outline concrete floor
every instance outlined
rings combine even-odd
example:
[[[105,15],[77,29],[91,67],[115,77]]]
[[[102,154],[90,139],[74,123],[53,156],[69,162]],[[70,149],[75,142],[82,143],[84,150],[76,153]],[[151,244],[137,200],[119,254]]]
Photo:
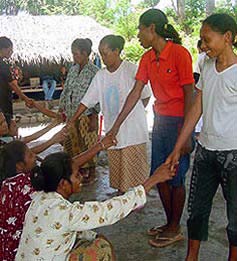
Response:
[[[118,261],[153,261],[158,260],[162,261],[175,260],[184,260],[186,251],[186,240],[177,243],[171,246],[159,249],[149,246],[148,241],[149,238],[146,234],[147,229],[155,225],[164,225],[165,219],[160,199],[157,195],[156,190],[152,190],[146,206],[138,212],[132,213],[125,219],[111,226],[101,228],[96,230],[98,232],[103,234],[113,243]],[[214,201],[212,214],[210,220],[209,237],[209,241],[202,244],[200,254],[200,260],[217,261],[227,260],[228,250],[228,244],[225,229],[226,223],[225,206],[223,198],[219,190]],[[104,200],[109,198],[106,194],[114,191],[109,186],[109,174],[106,155],[102,153],[99,158],[99,164],[97,168],[98,181],[92,185],[87,187],[84,187],[81,194],[74,196],[72,200],[80,200],[81,202],[91,200]],[[187,236],[186,225],[187,215],[186,206],[182,219],[182,226],[185,237]],[[190,180],[190,170],[187,176],[187,193]]]

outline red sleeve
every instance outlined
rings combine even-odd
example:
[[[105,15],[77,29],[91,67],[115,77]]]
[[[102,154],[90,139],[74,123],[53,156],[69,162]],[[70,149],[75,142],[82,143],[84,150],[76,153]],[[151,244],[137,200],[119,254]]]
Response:
[[[183,47],[181,45],[177,53],[176,60],[176,65],[180,80],[180,84],[183,86],[189,84],[191,84],[195,82],[194,80],[192,66],[192,58],[189,52]]]
[[[148,72],[148,62],[146,52],[142,57],[139,64],[138,71],[137,71],[135,79],[137,80],[141,80],[144,84],[147,84],[149,79]]]

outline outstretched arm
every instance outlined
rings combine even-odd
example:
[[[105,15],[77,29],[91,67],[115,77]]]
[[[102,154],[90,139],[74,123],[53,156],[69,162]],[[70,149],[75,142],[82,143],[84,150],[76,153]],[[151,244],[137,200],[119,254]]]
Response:
[[[43,106],[38,102],[34,102],[34,107],[40,111],[42,113],[51,118],[56,118],[61,119],[61,115],[60,113],[56,113],[48,109]]]
[[[86,151],[78,155],[73,158],[73,169],[78,170],[80,166],[82,166],[88,161],[96,155],[99,151],[104,150],[112,146],[117,144],[116,138],[115,140],[111,135],[104,137],[101,141],[96,143],[96,144]]]
[[[69,123],[70,124],[74,122],[81,116],[84,111],[86,111],[87,108],[84,104],[80,103],[76,112],[70,120]]]
[[[191,108],[187,114],[185,118],[184,124],[172,153],[169,156],[166,160],[166,164],[171,164],[172,166],[173,167],[178,164],[178,160],[179,160],[181,153],[181,151],[186,142],[191,135],[191,134],[197,123],[202,113],[202,91],[198,90],[197,93],[194,103]]]
[[[17,80],[12,80],[14,81],[9,82],[9,85],[12,90],[18,95],[20,99],[24,100],[26,104],[28,107],[32,107],[33,105],[33,100],[29,98],[23,93],[18,85]]]
[[[30,149],[36,154],[37,154],[42,152],[54,144],[63,142],[64,139],[66,135],[65,129],[63,128],[62,130],[58,132],[50,139],[43,143],[32,148]]]
[[[31,135],[21,138],[21,141],[25,143],[28,143],[32,141],[37,139],[49,131],[53,128],[59,124],[57,123],[59,122],[55,121],[51,123],[41,130],[36,132],[37,133],[34,133]]]

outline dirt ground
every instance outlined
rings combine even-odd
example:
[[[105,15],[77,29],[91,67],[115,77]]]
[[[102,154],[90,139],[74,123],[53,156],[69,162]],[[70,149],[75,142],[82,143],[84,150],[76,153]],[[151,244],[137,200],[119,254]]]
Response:
[[[149,236],[146,235],[146,230],[154,225],[164,225],[165,219],[160,199],[159,198],[156,189],[153,189],[145,207],[138,212],[132,213],[125,219],[111,226],[101,228],[96,230],[100,233],[102,233],[113,243],[118,261],[153,261],[158,260],[162,261],[175,260],[184,260],[186,252],[186,245],[187,241],[185,240],[168,247],[159,249],[149,246],[148,242]],[[228,244],[225,229],[227,223],[226,218],[224,201],[220,190],[219,190],[214,200],[213,208],[209,225],[209,240],[201,245],[200,260],[217,261],[227,260],[228,250]],[[99,164],[97,168],[98,181],[92,185],[87,187],[84,187],[81,194],[74,196],[72,200],[78,200],[82,201],[93,200],[103,200],[108,199],[107,192],[114,192],[109,186],[109,174],[106,155],[105,153],[101,153],[99,157]],[[187,216],[186,205],[182,220],[182,227],[184,235],[187,237],[186,224]],[[189,185],[191,173],[191,167],[187,177],[187,195],[189,190]],[[150,151],[148,147],[148,152]]]

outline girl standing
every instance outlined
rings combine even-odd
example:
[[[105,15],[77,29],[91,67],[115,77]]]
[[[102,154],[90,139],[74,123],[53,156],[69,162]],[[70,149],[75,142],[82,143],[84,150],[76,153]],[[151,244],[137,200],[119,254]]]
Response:
[[[162,11],[155,9],[150,9],[141,15],[139,22],[139,30],[138,37],[141,43],[144,48],[151,48],[142,56],[136,76],[136,82],[126,101],[122,110],[112,127],[109,133],[116,136],[124,120],[139,100],[145,84],[150,81],[153,93],[155,97],[154,112],[154,122],[152,134],[152,150],[151,175],[166,159],[173,149],[187,113],[191,107],[193,92],[193,84],[192,61],[191,56],[187,50],[181,46],[181,40],[178,34],[168,20],[166,16]],[[183,153],[176,176],[170,181],[158,185],[158,189],[165,212],[167,220],[165,225],[153,227],[147,231],[149,235],[158,237],[148,241],[152,246],[159,247],[163,247],[183,239],[180,227],[180,221],[183,211],[185,199],[185,175],[189,167],[189,154],[191,147],[191,138],[190,138]]]
[[[227,232],[229,243],[229,260],[237,260],[237,170],[237,126],[235,120],[237,116],[237,57],[233,51],[233,46],[236,46],[237,25],[234,19],[230,16],[226,14],[213,14],[204,20],[200,31],[200,35],[202,43],[201,47],[210,59],[205,60],[203,68],[197,88],[199,89],[193,106],[186,118],[183,128],[173,151],[166,161],[174,165],[178,163],[182,148],[203,112],[203,124],[198,142],[199,144],[196,152],[191,182],[188,208],[189,212],[189,218],[187,223],[189,240],[188,249],[186,260],[191,261],[197,261],[198,257],[200,242],[208,239],[208,223],[212,205],[213,198],[220,184],[227,206],[227,215],[228,221]]]
[[[136,65],[122,60],[120,55],[125,43],[124,39],[120,36],[112,35],[107,35],[100,41],[99,50],[103,61],[106,67],[98,72],[92,82],[85,96],[82,100],[77,111],[71,120],[73,122],[88,108],[92,107],[99,102],[104,116],[105,126],[106,131],[110,129],[121,109],[135,81],[135,76],[137,69]],[[144,105],[146,106],[149,100],[151,94],[150,89],[146,86],[137,105],[131,113],[128,120],[125,121],[118,134],[117,138],[118,142],[117,146],[108,150],[108,156],[110,172],[110,186],[118,190],[119,194],[126,192],[131,187],[138,185],[145,181],[148,176],[148,167],[146,145],[148,138],[148,132]]]

